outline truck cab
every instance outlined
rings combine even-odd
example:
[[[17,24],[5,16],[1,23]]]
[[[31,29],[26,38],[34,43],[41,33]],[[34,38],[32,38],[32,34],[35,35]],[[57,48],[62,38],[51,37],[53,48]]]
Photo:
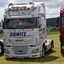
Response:
[[[47,50],[51,50],[55,47],[54,46],[53,40],[47,40],[46,37],[46,18],[45,7],[44,3],[37,3],[31,2],[29,3],[13,4],[9,4],[7,9],[5,9],[4,18],[3,25],[4,39],[3,37],[4,50],[4,54],[5,58],[23,58],[27,57],[32,58],[36,58],[41,57],[45,55],[45,52],[49,51]]]

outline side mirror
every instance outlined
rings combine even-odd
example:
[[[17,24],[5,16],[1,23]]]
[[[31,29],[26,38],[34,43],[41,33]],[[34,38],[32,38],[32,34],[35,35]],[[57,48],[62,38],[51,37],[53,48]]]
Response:
[[[56,26],[58,29],[59,25],[59,17],[57,17],[56,20]]]
[[[3,19],[1,19],[1,28],[3,25]]]
[[[3,20],[2,18],[0,23],[1,31],[3,27]]]
[[[40,23],[39,28],[41,28],[42,24],[41,25]]]

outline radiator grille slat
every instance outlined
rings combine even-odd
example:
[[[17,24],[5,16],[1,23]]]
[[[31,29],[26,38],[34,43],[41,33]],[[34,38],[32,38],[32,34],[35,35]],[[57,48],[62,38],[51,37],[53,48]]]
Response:
[[[14,55],[15,54],[20,55],[27,54],[28,48],[28,46],[13,46]]]

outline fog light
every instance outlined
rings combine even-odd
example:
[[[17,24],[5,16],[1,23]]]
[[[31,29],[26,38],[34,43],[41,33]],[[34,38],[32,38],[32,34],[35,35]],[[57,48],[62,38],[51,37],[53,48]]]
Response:
[[[32,54],[37,53],[38,53],[39,49],[38,47],[36,50],[35,48],[32,52]]]

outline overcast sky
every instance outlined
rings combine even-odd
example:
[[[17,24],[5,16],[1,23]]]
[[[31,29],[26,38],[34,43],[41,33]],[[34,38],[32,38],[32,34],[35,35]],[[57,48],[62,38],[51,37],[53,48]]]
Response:
[[[64,0],[28,0],[28,2],[31,1],[40,2],[44,2],[46,7],[46,18],[53,18],[59,16],[59,14],[60,8],[64,1]],[[3,17],[5,7],[10,3],[18,3],[27,2],[27,0],[0,0],[0,19],[4,18]]]

